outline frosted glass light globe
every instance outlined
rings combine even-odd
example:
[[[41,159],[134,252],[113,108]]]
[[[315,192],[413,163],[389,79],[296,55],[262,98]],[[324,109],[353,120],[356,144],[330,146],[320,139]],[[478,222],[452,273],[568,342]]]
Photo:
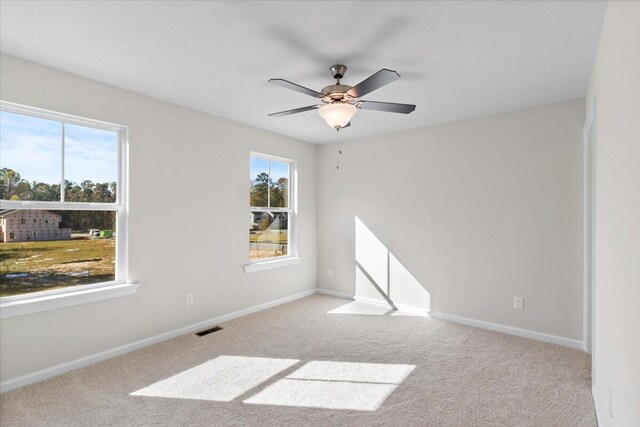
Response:
[[[326,121],[328,125],[334,128],[341,128],[347,125],[352,118],[356,113],[358,109],[356,106],[348,103],[334,103],[332,104],[328,104],[320,108],[319,111],[320,116]]]

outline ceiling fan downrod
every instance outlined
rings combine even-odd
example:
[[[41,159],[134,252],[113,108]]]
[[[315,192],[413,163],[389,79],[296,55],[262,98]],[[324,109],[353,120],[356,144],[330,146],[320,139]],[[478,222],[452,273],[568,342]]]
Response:
[[[337,65],[332,65],[330,68],[333,78],[337,80],[337,85],[340,85],[340,81],[344,76],[347,70],[346,66],[342,64],[335,64]]]

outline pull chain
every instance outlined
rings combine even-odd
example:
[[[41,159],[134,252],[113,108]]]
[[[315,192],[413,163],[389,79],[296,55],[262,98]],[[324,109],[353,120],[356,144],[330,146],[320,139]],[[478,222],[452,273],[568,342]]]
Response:
[[[339,170],[340,160],[340,155],[342,154],[341,143],[341,134],[340,132],[341,128],[337,127],[336,126],[337,134],[337,138],[336,149],[337,147],[336,160],[337,165],[336,169]]]

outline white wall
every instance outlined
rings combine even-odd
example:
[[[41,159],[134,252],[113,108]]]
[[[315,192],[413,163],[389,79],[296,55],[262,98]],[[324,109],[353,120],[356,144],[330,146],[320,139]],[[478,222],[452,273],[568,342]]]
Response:
[[[5,319],[0,322],[0,379],[4,381],[65,362],[244,308],[315,288],[316,282],[316,146],[156,100],[2,54],[0,61],[0,92],[3,100],[130,126],[130,275],[132,280],[143,284],[136,295],[31,315]],[[303,259],[299,265],[248,274],[241,267],[248,262],[248,232],[247,228],[249,152],[255,151],[298,160],[299,194],[299,252]],[[195,306],[185,308],[185,293],[195,293]]]
[[[374,281],[384,290],[389,289],[393,302],[423,307],[449,314],[507,325],[578,340],[582,340],[582,259],[581,138],[585,112],[583,98],[570,101],[369,138],[344,142],[339,172],[335,168],[336,157],[335,144],[322,146],[319,152],[318,237],[319,241],[318,282],[322,288],[373,298],[380,294],[369,282]],[[513,296],[524,296],[524,310],[513,309]],[[328,278],[328,269],[333,269],[333,278]],[[363,268],[356,267],[356,258]]]
[[[640,327],[638,304],[640,300],[640,2],[609,1],[596,59],[589,86],[587,101],[589,105],[597,98],[596,116],[595,169],[595,302],[594,397],[602,426],[640,426]],[[609,389],[612,394],[612,418],[609,411]]]

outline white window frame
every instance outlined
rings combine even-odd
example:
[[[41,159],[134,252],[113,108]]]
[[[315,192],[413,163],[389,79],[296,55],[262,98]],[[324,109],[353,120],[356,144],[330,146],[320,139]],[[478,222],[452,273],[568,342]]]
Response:
[[[249,212],[284,212],[288,214],[288,233],[287,255],[261,259],[252,261],[249,258],[250,249],[247,246],[247,258],[250,262],[244,266],[244,270],[248,273],[296,264],[300,262],[297,245],[297,162],[294,160],[256,152],[250,152],[249,160],[254,157],[269,161],[274,161],[289,164],[288,191],[288,196],[287,207],[282,208],[262,207],[256,207],[249,205]],[[271,178],[270,162],[269,164],[269,180]],[[270,200],[270,191],[268,191],[268,200]]]
[[[64,176],[64,125],[62,126],[61,155],[61,201],[22,201],[0,200],[0,209],[37,210],[71,210],[94,211],[112,211],[116,213],[116,253],[115,280],[110,281],[5,297],[0,297],[0,318],[6,318],[106,299],[133,294],[137,291],[138,285],[129,283],[128,246],[128,127],[98,120],[80,117],[0,100],[0,110],[59,122],[69,124],[116,132],[118,136],[118,163],[116,193],[116,203],[64,202],[65,189]]]

